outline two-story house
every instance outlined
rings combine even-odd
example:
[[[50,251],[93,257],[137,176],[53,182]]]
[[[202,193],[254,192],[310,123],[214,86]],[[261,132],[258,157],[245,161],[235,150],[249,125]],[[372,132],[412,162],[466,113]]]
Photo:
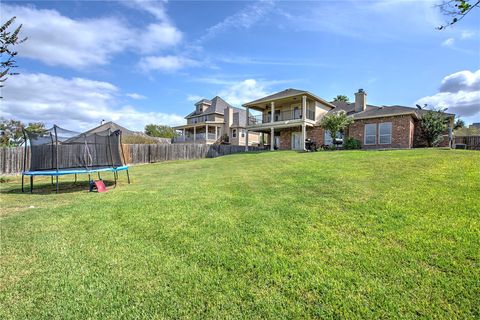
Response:
[[[246,145],[248,140],[248,145],[258,145],[260,134],[252,131],[247,137],[246,123],[247,121],[247,114],[246,110],[234,107],[229,104],[218,95],[211,100],[203,99],[195,103],[195,110],[186,116],[187,124],[173,127],[178,132],[178,136],[174,139],[173,143],[195,143],[212,144],[227,140],[231,145]]]
[[[397,148],[409,148],[426,146],[422,134],[421,119],[427,110],[396,105],[392,106],[381,106],[367,105],[367,93],[362,89],[355,93],[355,103],[335,102],[329,102],[305,90],[288,89],[244,104],[248,115],[253,109],[258,115],[250,116],[247,122],[246,130],[263,134],[263,141],[267,141],[271,150],[278,149],[284,149],[305,150],[305,139],[311,139],[318,145],[331,144],[331,135],[320,127],[320,119],[328,113],[343,110],[355,121],[344,132],[345,136],[352,137],[359,140],[363,148],[367,149],[374,148],[380,149]],[[449,146],[451,142],[451,135],[454,118],[454,114],[446,113],[446,120],[448,127],[441,144],[443,146]]]

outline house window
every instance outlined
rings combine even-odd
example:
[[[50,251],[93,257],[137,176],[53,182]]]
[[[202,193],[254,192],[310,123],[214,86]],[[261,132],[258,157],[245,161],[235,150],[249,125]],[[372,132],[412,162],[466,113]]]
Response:
[[[391,144],[392,127],[392,123],[390,122],[386,122],[384,123],[380,123],[379,126],[379,144]]]
[[[243,128],[241,131],[241,137],[244,138],[245,136],[245,131]]]
[[[236,138],[237,134],[237,130],[235,129],[233,129],[232,132],[232,138]]]
[[[364,143],[366,145],[372,145],[376,144],[376,143],[377,137],[376,139],[377,133],[377,125],[375,124],[365,124],[365,128]]]
[[[300,111],[299,107],[294,107],[293,112],[293,119],[299,119],[301,118]]]
[[[324,140],[324,144],[327,145],[333,145],[333,140],[331,136],[330,131],[325,131]],[[338,132],[337,135],[337,139],[343,139],[343,134],[342,132]]]
[[[207,121],[208,120],[208,116],[204,116],[204,121]]]

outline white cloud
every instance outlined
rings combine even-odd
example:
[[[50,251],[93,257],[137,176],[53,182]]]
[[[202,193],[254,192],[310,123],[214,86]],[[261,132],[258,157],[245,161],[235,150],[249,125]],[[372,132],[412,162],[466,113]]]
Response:
[[[256,2],[247,6],[243,9],[236,13],[226,18],[222,21],[212,26],[205,31],[205,34],[196,42],[199,43],[205,41],[214,37],[220,33],[224,32],[229,29],[248,29],[264,19],[267,14],[270,13],[274,6],[274,2],[270,0]]]
[[[178,115],[159,112],[141,112],[133,106],[120,106],[117,97],[122,94],[117,87],[110,83],[81,78],[73,78],[69,79],[41,73],[36,74],[22,74],[10,78],[2,93],[4,98],[0,107],[0,116],[6,118],[13,118],[22,120],[26,122],[35,121],[45,122],[49,126],[55,124],[73,130],[84,130],[98,125],[102,119],[113,121],[133,130],[143,130],[146,123],[160,123],[170,125],[174,125],[183,123],[183,117]]]
[[[240,106],[244,103],[263,97],[270,94],[267,90],[269,83],[252,79],[248,79],[235,83],[221,90],[218,94],[221,97],[229,103],[235,106]]]
[[[480,70],[473,72],[466,70],[464,71],[460,71],[447,76],[443,79],[441,85],[440,92],[452,92],[452,93],[460,91],[480,91]]]
[[[141,100],[146,99],[146,97],[142,95],[135,93],[129,93],[125,94],[125,95],[133,99],[137,100]]]
[[[468,122],[476,122],[480,121],[480,70],[473,72],[467,70],[454,73],[443,78],[438,94],[421,98],[416,103],[421,105],[426,104],[436,107],[448,107],[448,112],[454,113],[463,118]]]
[[[141,59],[139,63],[139,67],[142,71],[146,72],[151,71],[174,72],[184,68],[194,66],[198,66],[199,62],[186,57],[178,56],[168,55],[166,56],[148,56]]]
[[[453,46],[455,42],[455,39],[453,38],[449,38],[447,39],[442,42],[442,46],[449,47]]]
[[[155,23],[147,26],[146,31],[137,31],[141,33],[138,40],[140,49],[143,53],[151,53],[156,51],[174,46],[181,42],[182,38],[182,33],[172,25],[165,23]]]
[[[17,16],[16,23],[23,23],[22,35],[28,36],[28,40],[19,46],[19,52],[21,56],[39,60],[48,65],[57,65],[70,67],[78,69],[99,65],[105,65],[111,60],[113,55],[126,50],[133,49],[149,53],[174,46],[182,41],[182,33],[166,20],[166,13],[164,19],[143,27],[134,28],[121,19],[114,17],[106,17],[83,19],[75,19],[62,15],[57,10],[38,9],[33,6],[26,6],[2,4],[2,16]]]

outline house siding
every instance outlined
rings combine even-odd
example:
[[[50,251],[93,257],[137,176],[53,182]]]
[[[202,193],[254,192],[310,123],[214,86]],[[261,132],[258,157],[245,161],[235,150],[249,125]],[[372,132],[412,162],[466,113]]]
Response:
[[[397,116],[369,119],[359,119],[349,126],[348,131],[348,136],[357,139],[361,142],[362,148],[367,149],[399,148],[412,148],[414,139],[412,135],[415,127],[412,116],[408,115],[403,115],[401,116]],[[379,140],[378,123],[392,122],[392,129],[391,144],[379,144]],[[371,145],[364,145],[364,139],[365,125],[367,124],[377,124],[377,136],[376,143]]]

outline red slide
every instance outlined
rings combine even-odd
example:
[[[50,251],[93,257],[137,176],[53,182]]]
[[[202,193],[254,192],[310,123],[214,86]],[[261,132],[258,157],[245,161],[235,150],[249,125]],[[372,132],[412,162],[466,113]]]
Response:
[[[106,186],[105,185],[103,181],[104,180],[97,180],[99,181],[95,181],[95,185],[98,192],[107,192]]]

